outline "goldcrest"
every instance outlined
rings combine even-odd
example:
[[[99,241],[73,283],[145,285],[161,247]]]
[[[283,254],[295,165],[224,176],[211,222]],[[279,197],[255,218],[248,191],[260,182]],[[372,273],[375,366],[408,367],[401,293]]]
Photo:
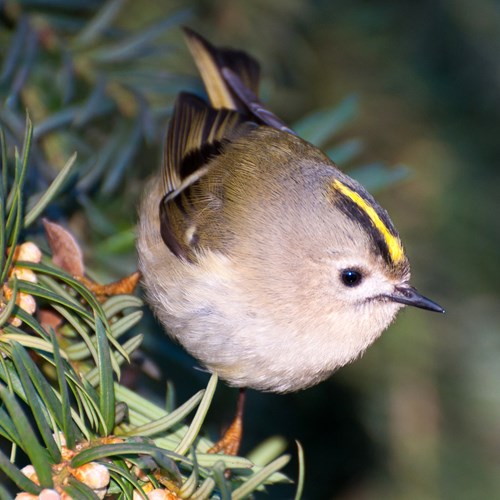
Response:
[[[234,386],[277,392],[294,391],[312,386],[327,378],[333,371],[357,358],[388,326],[405,304],[443,313],[443,308],[418,293],[409,283],[410,267],[399,237],[387,213],[360,184],[340,171],[323,152],[300,138],[258,101],[259,65],[243,51],[216,48],[193,31],[185,29],[187,42],[204,82],[210,103],[184,92],[177,99],[166,137],[163,165],[160,174],[147,185],[141,205],[138,228],[138,254],[147,300],[169,334],[209,370]]]

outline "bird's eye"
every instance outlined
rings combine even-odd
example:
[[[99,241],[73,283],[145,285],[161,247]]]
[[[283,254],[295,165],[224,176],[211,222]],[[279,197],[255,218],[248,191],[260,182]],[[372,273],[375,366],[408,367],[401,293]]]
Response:
[[[360,271],[353,269],[346,269],[341,272],[341,278],[342,282],[345,286],[352,287],[358,286],[362,280],[362,274]]]

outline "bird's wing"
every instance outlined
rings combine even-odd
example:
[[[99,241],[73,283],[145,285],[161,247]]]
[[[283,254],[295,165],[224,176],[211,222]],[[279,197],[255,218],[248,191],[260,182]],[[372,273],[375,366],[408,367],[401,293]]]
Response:
[[[177,99],[169,126],[165,144],[162,177],[164,197],[160,204],[160,226],[162,238],[171,251],[179,257],[189,258],[192,246],[196,244],[196,227],[193,226],[197,211],[202,210],[199,203],[194,207],[190,195],[191,187],[205,175],[210,167],[210,162],[222,152],[225,144],[247,132],[250,124],[245,124],[243,117],[236,111],[224,109],[213,109],[196,96],[183,92]]]
[[[175,255],[190,260],[196,247],[200,242],[198,237],[203,233],[203,243],[207,244],[207,233],[200,230],[197,224],[206,219],[208,212],[217,218],[216,200],[218,191],[224,187],[200,182],[210,168],[211,162],[222,153],[226,144],[248,133],[250,129],[263,125],[291,132],[279,118],[263,106],[257,97],[259,78],[259,67],[257,62],[243,51],[215,47],[192,30],[184,28],[187,43],[199,70],[210,100],[210,105],[192,94],[183,93],[178,97],[166,137],[162,175],[162,188],[165,195],[160,204],[160,227],[163,241]]]

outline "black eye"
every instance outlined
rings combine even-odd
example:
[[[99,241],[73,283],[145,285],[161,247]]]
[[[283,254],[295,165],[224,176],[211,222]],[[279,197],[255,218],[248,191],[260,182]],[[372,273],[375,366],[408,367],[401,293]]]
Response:
[[[346,269],[341,272],[341,279],[344,285],[349,287],[353,287],[357,286],[361,283],[362,279],[362,275],[360,271],[352,269]]]

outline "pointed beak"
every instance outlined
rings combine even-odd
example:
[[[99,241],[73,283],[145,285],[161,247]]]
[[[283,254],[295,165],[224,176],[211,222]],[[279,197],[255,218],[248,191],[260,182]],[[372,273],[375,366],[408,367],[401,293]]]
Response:
[[[440,305],[418,293],[416,289],[409,285],[401,285],[395,287],[394,293],[386,296],[389,299],[395,302],[420,308],[435,312],[444,313],[445,311]]]

